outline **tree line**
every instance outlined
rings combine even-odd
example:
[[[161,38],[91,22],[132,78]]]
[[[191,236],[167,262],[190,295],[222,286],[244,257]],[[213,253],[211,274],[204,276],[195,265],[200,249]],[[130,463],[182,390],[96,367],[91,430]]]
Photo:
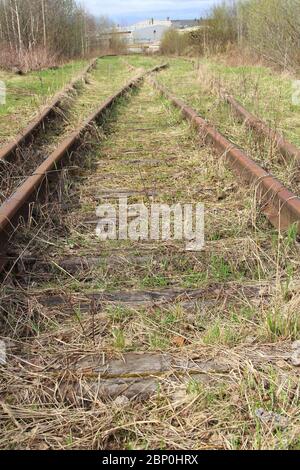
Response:
[[[100,32],[109,29],[112,25],[105,19],[97,20],[86,12],[83,7],[74,0],[0,0],[0,66],[23,65],[28,61],[27,68],[39,68],[44,65],[48,66],[60,60],[71,59],[77,57],[86,57],[96,54],[96,50],[104,46],[98,39]]]
[[[199,28],[195,31],[183,35],[177,32],[168,32],[162,42],[162,53],[185,53],[190,47],[199,54],[207,55],[226,51],[232,45],[237,45],[242,50],[246,48],[276,65],[286,69],[300,68],[300,0],[231,0],[213,8],[210,15],[206,18],[201,20]]]

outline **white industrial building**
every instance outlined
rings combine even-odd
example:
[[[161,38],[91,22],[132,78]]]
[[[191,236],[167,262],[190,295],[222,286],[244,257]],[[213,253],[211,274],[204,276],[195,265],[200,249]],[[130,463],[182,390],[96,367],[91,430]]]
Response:
[[[144,48],[146,48],[154,51],[159,49],[162,37],[168,29],[172,28],[184,31],[196,29],[199,27],[199,20],[172,20],[168,19],[164,20],[156,20],[152,18],[148,20],[140,22],[128,27],[122,28],[118,27],[118,34],[120,34],[129,46],[129,50],[136,52]]]

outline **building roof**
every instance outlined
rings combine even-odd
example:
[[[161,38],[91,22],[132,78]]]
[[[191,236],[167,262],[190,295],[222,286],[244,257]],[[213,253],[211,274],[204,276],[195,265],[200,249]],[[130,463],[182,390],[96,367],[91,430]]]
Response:
[[[171,21],[169,20],[157,20],[153,18],[147,20],[141,21],[132,25],[131,28],[133,29],[137,29],[154,26],[161,26],[170,27],[171,25]]]
[[[200,22],[199,20],[195,19],[193,20],[171,20],[172,27],[179,29],[183,29],[188,28],[199,26]]]

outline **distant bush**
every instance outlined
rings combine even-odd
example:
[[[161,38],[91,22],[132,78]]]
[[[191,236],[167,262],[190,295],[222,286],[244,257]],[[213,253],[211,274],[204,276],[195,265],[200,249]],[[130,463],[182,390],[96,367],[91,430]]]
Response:
[[[181,33],[174,29],[167,30],[162,39],[160,50],[161,53],[167,55],[184,55],[190,43],[190,38],[188,33]]]
[[[12,51],[8,45],[2,45],[0,52],[0,67],[5,70],[13,71],[21,73],[27,73],[28,71],[39,70],[60,65],[62,61],[57,55],[42,47],[37,47],[31,50],[24,50],[22,54]]]
[[[202,21],[201,27],[197,30],[184,33],[174,29],[170,29],[164,34],[161,45],[161,53],[166,54],[173,54],[180,55],[184,54],[187,50],[192,48],[196,52],[202,54],[208,54],[225,50],[229,42],[233,43],[237,40],[236,21],[236,12],[234,7],[229,7],[225,4],[213,8],[210,17]]]
[[[102,33],[110,32],[113,26],[111,22],[103,17],[97,19],[87,13],[81,5],[79,0],[0,0],[0,68],[17,68],[24,72],[34,69],[48,67],[73,58],[95,56],[104,52],[123,52],[125,47],[122,41],[115,39],[110,45],[107,40],[103,46],[100,38]]]
[[[237,26],[237,11],[235,5],[231,6],[225,4],[214,7],[210,16],[207,20],[204,20],[201,28],[197,31],[191,33],[192,43],[198,46],[201,52],[207,54],[224,51],[228,48],[228,44],[232,44],[236,42],[238,37]]]
[[[249,0],[240,3],[239,14],[245,36],[245,41],[256,51],[265,58],[284,68],[293,68],[300,65],[300,0]]]
[[[208,17],[201,20],[201,26],[195,31],[184,35],[184,39],[177,39],[182,36],[176,31],[168,31],[163,38],[161,51],[164,53],[179,54],[188,46],[193,48],[196,53],[206,55],[228,51],[232,45],[232,50],[237,50],[236,45],[241,49],[249,50],[280,67],[294,70],[300,66],[300,0],[233,0],[214,7]]]
[[[110,52],[116,54],[125,54],[127,51],[127,45],[123,38],[118,37],[118,35],[113,35],[112,33],[112,36],[110,40],[109,41],[109,48],[108,52]],[[114,27],[111,32],[115,32],[116,31]]]

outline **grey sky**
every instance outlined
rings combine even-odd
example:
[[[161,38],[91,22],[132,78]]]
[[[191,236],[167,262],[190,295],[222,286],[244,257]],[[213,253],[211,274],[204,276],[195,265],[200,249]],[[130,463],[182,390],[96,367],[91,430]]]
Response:
[[[168,16],[174,19],[183,18],[187,19],[191,18],[195,18],[205,14],[214,4],[220,3],[224,0],[81,0],[81,2],[87,9],[87,10],[97,16],[106,15],[118,22],[125,23],[129,23],[135,21],[152,17],[159,19],[165,18]]]

